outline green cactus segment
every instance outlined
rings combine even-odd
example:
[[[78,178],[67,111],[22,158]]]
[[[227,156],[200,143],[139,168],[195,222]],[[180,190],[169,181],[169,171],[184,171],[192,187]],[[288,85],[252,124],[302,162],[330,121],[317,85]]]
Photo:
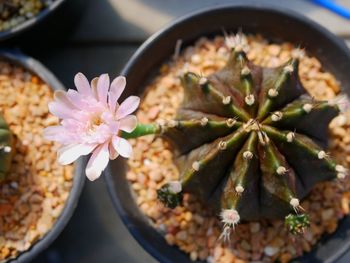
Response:
[[[198,197],[204,201],[207,201],[220,183],[222,179],[222,174],[226,171],[228,166],[233,162],[235,156],[249,134],[242,128],[239,129],[231,135],[218,139],[211,143],[205,144],[186,155],[180,156],[177,160],[178,165],[182,168],[181,181],[184,191],[195,193]],[[209,174],[208,171],[212,171]]]
[[[0,182],[6,179],[6,177],[11,167],[12,160],[14,149],[14,139],[12,134],[7,124],[1,115],[0,116]]]
[[[258,197],[256,194],[259,190],[259,176],[255,176],[261,172],[259,172],[257,146],[257,136],[256,132],[252,132],[242,148],[239,152],[232,168],[229,172],[228,180],[224,185],[223,193],[220,201],[222,209],[234,209],[240,212],[240,216],[244,218],[258,219],[260,214],[259,201]]]
[[[221,70],[208,77],[208,79],[213,86],[218,89],[222,91],[225,95],[230,95],[237,98],[235,103],[251,116],[255,115],[257,108],[258,104],[256,103],[257,97],[256,87],[254,87],[254,83],[259,83],[258,74],[255,74],[255,72],[260,70],[249,62],[244,52],[232,52],[230,59],[226,66]],[[250,103],[246,104],[246,99]],[[248,120],[245,118],[246,122]]]
[[[272,141],[270,141],[264,145],[259,144],[258,148],[260,160],[260,167],[262,175],[261,182],[261,187],[260,191],[261,195],[261,202],[262,212],[265,218],[275,218],[282,213],[285,214],[291,211],[291,206],[290,202],[293,198],[297,198],[296,189],[302,187],[300,184],[296,185],[296,177],[292,168],[288,164],[283,155],[279,151]],[[277,206],[276,204],[281,204]]]
[[[285,217],[285,224],[288,230],[293,234],[303,234],[305,229],[305,228],[309,227],[310,223],[309,218],[306,214],[296,214],[298,215],[293,214],[289,214],[289,215]]]
[[[182,144],[178,145],[177,149],[180,155],[212,141],[219,137],[222,137],[230,134],[237,129],[242,126],[242,123],[237,121],[233,119],[228,119],[224,121],[212,121],[206,118],[198,120],[172,121],[163,127],[162,136],[171,141],[175,141],[182,142]]]
[[[309,98],[301,98],[289,104],[284,108],[280,112],[280,119],[275,115],[279,112],[272,112],[268,118],[264,120],[263,124],[264,124],[287,130],[294,130],[298,132],[301,132],[319,141],[324,145],[327,145],[328,139],[328,125],[331,120],[339,114],[339,109],[337,105],[331,105],[327,102],[323,101],[316,101]]]
[[[336,163],[322,150],[323,149],[305,135],[294,133],[294,137],[292,141],[288,142],[287,138],[288,132],[283,132],[271,127],[263,126],[263,129],[266,133],[274,142],[286,158],[298,176],[298,180],[300,180],[305,190],[299,192],[299,197],[302,198],[310,191],[315,184],[321,181],[329,180],[337,176]]]
[[[259,121],[263,120],[269,113],[278,109],[291,102],[299,97],[306,92],[302,86],[299,79],[298,74],[298,60],[292,59],[279,67],[271,69],[272,68],[263,68],[263,81],[262,86],[263,88],[260,94],[260,105],[257,117]]]
[[[122,137],[126,139],[137,138],[146,135],[154,134],[158,134],[161,132],[161,128],[160,125],[156,124],[138,124],[134,130],[130,133],[129,133],[122,131],[120,135]]]
[[[233,90],[229,93],[226,93],[222,90],[216,88],[210,83],[205,79],[193,73],[186,73],[182,79],[182,83],[184,87],[185,93],[184,99],[182,107],[186,109],[189,109],[201,112],[209,112],[213,114],[229,118],[234,117],[240,120],[246,121],[249,119],[249,115],[242,109],[241,109],[235,105],[240,105],[243,103],[239,93]]]
[[[240,221],[251,220],[284,218],[289,214],[302,212],[301,200],[309,193],[316,183],[326,180],[345,177],[348,173],[345,168],[335,163],[321,147],[327,143],[327,130],[329,122],[339,113],[338,107],[312,100],[300,82],[298,74],[298,61],[293,58],[278,68],[265,68],[257,66],[250,62],[242,51],[233,51],[225,68],[206,77],[200,76],[193,73],[186,73],[182,79],[184,90],[184,100],[178,109],[176,120],[166,122],[159,126],[158,134],[169,140],[178,152],[174,158],[180,173],[180,180],[174,186],[164,185],[158,193],[159,198],[170,208],[179,203],[182,193],[192,193],[209,206],[217,210],[226,229],[232,227]],[[292,227],[297,231],[298,226]]]

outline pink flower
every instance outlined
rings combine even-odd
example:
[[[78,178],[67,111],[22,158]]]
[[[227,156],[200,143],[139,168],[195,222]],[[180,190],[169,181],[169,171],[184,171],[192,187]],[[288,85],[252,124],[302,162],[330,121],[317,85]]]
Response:
[[[46,139],[56,141],[63,145],[58,152],[58,162],[63,165],[70,164],[76,160],[81,156],[93,153],[86,167],[86,175],[90,180],[94,180],[98,178],[106,167],[110,159],[112,160],[116,158],[120,155],[126,158],[130,157],[132,153],[132,147],[126,139],[119,137],[121,130],[130,133],[136,128],[137,120],[135,115],[131,115],[138,107],[140,100],[138,96],[131,96],[119,105],[117,101],[125,89],[126,81],[124,77],[120,76],[114,79],[110,86],[110,80],[108,74],[104,74],[99,77],[92,80],[90,85],[87,79],[81,72],[75,75],[74,81],[77,91],[71,89],[67,91],[56,91],[54,95],[54,101],[49,103],[49,109],[52,114],[60,118],[60,125],[48,127],[44,131],[44,135]]]

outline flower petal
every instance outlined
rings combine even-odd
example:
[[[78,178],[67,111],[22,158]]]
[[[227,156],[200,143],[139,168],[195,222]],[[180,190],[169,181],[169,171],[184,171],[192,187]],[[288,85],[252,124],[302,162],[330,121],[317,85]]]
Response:
[[[116,117],[119,119],[121,119],[125,117],[135,111],[138,107],[140,102],[140,98],[136,96],[130,96],[121,104],[117,110]]]
[[[54,92],[54,100],[58,103],[67,108],[69,108],[73,110],[77,108],[72,104],[72,103],[67,96],[65,91],[61,90],[58,90]]]
[[[101,174],[102,172],[106,167],[108,163],[109,159],[109,151],[108,147],[109,143],[105,142],[102,146],[101,144],[93,153],[88,163],[85,171],[88,178],[88,179],[92,181],[97,179]]]
[[[113,112],[115,111],[117,102],[125,88],[126,84],[126,78],[123,76],[117,76],[112,82],[109,94],[109,106],[111,111]]]
[[[119,155],[118,153],[114,148],[112,144],[109,144],[109,153],[110,157],[109,155],[110,160],[115,160]]]
[[[68,118],[74,118],[75,116],[75,111],[70,108],[66,107],[66,106],[54,101],[55,102],[50,102],[48,105],[49,110],[51,113],[59,118],[63,119]]]
[[[119,129],[129,133],[133,131],[136,128],[137,124],[137,119],[135,115],[129,115],[124,118],[120,120],[120,124]]]
[[[91,93],[91,91],[89,83],[87,79],[84,74],[83,74],[79,72],[75,75],[74,80],[75,85],[79,93],[86,95],[90,95]]]
[[[65,133],[65,128],[62,126],[56,125],[58,126],[50,126],[45,128],[43,132],[43,135],[46,140],[47,140],[58,141],[56,140],[60,137],[59,136]]]
[[[96,99],[97,101],[98,99],[97,84],[99,78],[98,77],[94,77],[96,78],[92,79],[91,83],[91,87],[93,95]]]
[[[66,165],[71,163],[78,159],[81,156],[86,155],[92,152],[96,146],[96,144],[73,144],[65,146],[64,146],[58,150],[58,162],[62,165]]]
[[[110,82],[110,80],[108,74],[102,74],[98,79],[97,84],[97,88],[98,100],[104,104],[107,104],[107,98]]]
[[[128,158],[132,155],[132,147],[130,143],[125,139],[120,137],[114,136],[112,140],[112,142],[113,146],[118,153],[123,157]]]

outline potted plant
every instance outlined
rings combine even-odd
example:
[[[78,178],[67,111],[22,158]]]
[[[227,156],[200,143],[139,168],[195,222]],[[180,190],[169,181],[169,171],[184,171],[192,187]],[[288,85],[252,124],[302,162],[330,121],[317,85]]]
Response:
[[[56,157],[54,153],[56,145],[46,141],[42,138],[42,129],[49,123],[55,124],[58,120],[49,114],[46,104],[52,97],[54,90],[64,90],[63,86],[50,71],[37,61],[31,58],[13,51],[4,50],[0,51],[1,76],[0,85],[1,101],[0,105],[1,111],[1,157],[0,196],[0,262],[28,262],[49,246],[63,229],[72,215],[75,208],[84,183],[84,177],[80,170],[85,165],[82,159],[76,165],[64,168],[58,165],[55,161]]]
[[[0,40],[4,40],[12,38],[23,33],[28,30],[51,14],[63,4],[65,0],[43,1],[37,0],[27,1],[23,1],[5,0],[0,3]]]
[[[339,222],[349,211],[347,192],[347,163],[336,154],[346,154],[347,104],[346,94],[349,88],[347,69],[350,65],[350,56],[345,44],[324,29],[305,18],[293,13],[259,6],[224,6],[198,12],[178,20],[148,40],[135,54],[122,72],[127,80],[128,94],[144,93],[137,120],[132,114],[139,104],[139,99],[133,95],[119,105],[117,101],[126,85],[124,76],[111,81],[106,73],[90,82],[81,74],[76,74],[75,81],[78,91],[60,95],[51,106],[51,111],[63,120],[60,127],[47,129],[48,138],[64,144],[59,156],[62,163],[71,163],[81,155],[93,153],[86,168],[86,174],[91,181],[97,179],[106,167],[106,177],[111,195],[119,213],[133,235],[149,252],[162,262],[186,262],[205,259],[210,262],[275,261],[287,262],[307,252],[299,261],[313,261],[316,257],[329,262],[340,256],[348,247],[349,237],[335,233],[320,241],[320,245],[311,252],[311,248],[326,232],[333,233]],[[339,223],[338,231],[346,233],[348,218]],[[222,28],[227,32],[242,30],[247,36],[242,34],[222,36]],[[127,164],[116,156],[131,157],[133,145],[134,154]]]

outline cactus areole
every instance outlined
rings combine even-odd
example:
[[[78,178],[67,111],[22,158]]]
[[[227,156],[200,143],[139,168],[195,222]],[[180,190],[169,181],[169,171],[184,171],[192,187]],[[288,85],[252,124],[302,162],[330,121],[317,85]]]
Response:
[[[344,178],[347,172],[344,167],[335,163],[323,149],[327,146],[329,122],[340,113],[338,106],[326,101],[316,101],[309,95],[300,82],[298,74],[298,58],[293,58],[277,68],[267,68],[258,66],[249,61],[242,49],[235,47],[232,51],[226,66],[210,76],[202,76],[189,72],[185,73],[181,78],[184,91],[184,99],[177,112],[176,119],[156,125],[139,125],[129,137],[137,137],[142,134],[157,133],[171,142],[176,151],[175,160],[180,172],[180,180],[166,184],[158,190],[158,197],[166,206],[173,208],[181,204],[183,192],[191,193],[219,213],[227,231],[240,221],[251,220],[284,218],[290,214],[286,223],[292,232],[298,232],[308,221],[303,212],[300,202],[318,182],[337,178]]]

